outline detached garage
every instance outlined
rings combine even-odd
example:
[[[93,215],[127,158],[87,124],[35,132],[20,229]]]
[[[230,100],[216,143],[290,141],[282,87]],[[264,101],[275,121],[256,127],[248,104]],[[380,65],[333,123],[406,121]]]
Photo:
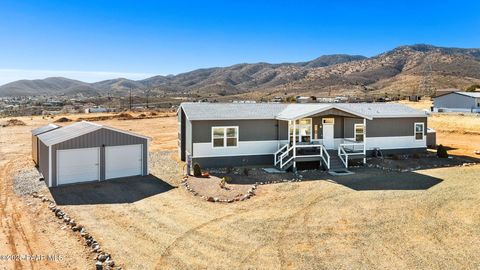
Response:
[[[85,182],[98,181],[131,176],[148,175],[148,147],[149,137],[89,122],[83,121],[38,135],[38,159],[39,170],[43,175],[48,186],[53,187],[61,185]]]
[[[31,131],[32,133],[32,159],[34,162],[37,167],[38,165],[38,156],[39,150],[38,137],[39,135],[56,129],[61,127],[54,124],[48,124],[50,125],[43,126],[35,129]]]

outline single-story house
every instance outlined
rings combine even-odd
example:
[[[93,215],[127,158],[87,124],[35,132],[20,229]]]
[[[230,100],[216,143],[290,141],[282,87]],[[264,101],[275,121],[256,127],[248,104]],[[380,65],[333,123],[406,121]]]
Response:
[[[452,92],[448,92],[444,94],[437,95],[434,99],[433,104],[433,112],[467,112],[480,113],[480,92],[464,92],[454,91]]]
[[[32,135],[32,159],[37,167],[38,165],[38,155],[39,149],[38,151],[39,146],[38,141],[38,137],[39,135],[56,129],[61,127],[54,124],[50,124],[34,129],[31,131]]]
[[[365,161],[365,157],[375,151],[380,150],[382,154],[422,151],[426,150],[427,120],[427,113],[400,104],[386,103],[341,103],[291,104],[260,103],[254,104],[228,103],[182,103],[178,111],[179,132],[178,136],[179,154],[181,160],[199,164],[204,167],[250,166],[254,165],[275,166],[281,169],[295,168],[299,162],[317,162],[327,169],[335,169],[339,167],[348,167],[349,160],[356,159]]]
[[[82,121],[38,135],[38,167],[46,182],[49,187],[75,183],[106,180],[116,178],[140,175],[148,175],[149,171],[148,164],[148,145],[150,138],[142,135],[90,122]]]

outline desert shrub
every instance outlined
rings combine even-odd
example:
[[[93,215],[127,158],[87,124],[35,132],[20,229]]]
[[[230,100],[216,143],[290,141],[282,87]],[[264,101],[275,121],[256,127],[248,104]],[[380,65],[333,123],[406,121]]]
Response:
[[[54,122],[58,123],[63,122],[68,122],[72,121],[72,120],[66,117],[62,117],[58,119]]]
[[[249,174],[250,169],[245,167],[243,170],[243,174],[246,176],[250,175]]]
[[[395,154],[391,154],[393,155],[390,155],[390,158],[393,160],[400,160],[400,156]]]
[[[26,124],[26,123],[20,120],[16,119],[10,119],[8,120],[7,120],[5,124],[1,125],[4,127],[11,126],[25,126]]]
[[[202,175],[202,173],[200,165],[197,163],[195,163],[193,167],[193,172],[195,177],[201,177]]]
[[[441,144],[437,146],[437,157],[442,158],[448,158],[448,154],[446,148],[442,145]]]
[[[152,111],[150,114],[151,116],[155,116],[158,115],[157,112]]]
[[[144,118],[146,117],[146,114],[143,113],[139,115],[139,117]]]

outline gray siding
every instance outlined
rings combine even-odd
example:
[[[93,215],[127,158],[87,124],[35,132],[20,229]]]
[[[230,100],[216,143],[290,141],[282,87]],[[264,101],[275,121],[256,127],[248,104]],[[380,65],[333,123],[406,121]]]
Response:
[[[365,119],[357,118],[345,118],[344,121],[344,132],[345,138],[354,138],[354,125],[357,124],[363,124],[363,120]]]
[[[49,149],[44,143],[39,140],[38,143],[38,169],[39,171],[43,176],[48,186],[49,172]]]
[[[334,138],[343,138],[344,130],[344,117],[340,116],[332,115],[324,115],[320,116],[312,117],[312,125],[313,125],[312,129],[312,133],[316,132],[315,131],[314,126],[318,124],[318,139],[323,139],[323,131],[322,118],[334,118]],[[312,137],[315,138],[315,135]]]
[[[270,120],[221,120],[217,121],[192,121],[192,143],[206,143],[211,142],[211,137],[212,127],[217,126],[239,126],[239,141],[255,141],[278,140],[281,133],[288,134],[288,123],[279,125],[279,123],[284,121]],[[280,131],[279,128],[280,127],[285,130]],[[286,140],[288,135],[283,136]]]
[[[179,142],[178,143],[181,161],[185,161],[186,159],[186,119],[184,111],[180,107],[180,110],[178,114],[178,120],[179,126],[178,133],[179,131],[178,138]]]
[[[414,136],[414,122],[424,122],[424,134],[427,135],[427,117],[419,117],[417,118],[375,118],[372,120],[367,120],[366,133],[366,137],[384,137],[407,136]]]
[[[57,150],[61,150],[81,148],[85,148],[100,147],[100,180],[105,180],[105,146],[117,146],[122,145],[143,144],[143,171],[146,176],[148,169],[148,140],[146,139],[123,133],[103,128],[102,129],[83,135],[61,143],[52,146],[52,186],[56,186],[57,182],[56,180]]]
[[[437,96],[434,100],[434,107],[437,108],[453,108],[470,109],[474,109],[478,108],[476,102],[476,98],[467,96],[460,94],[455,93],[451,93],[449,94],[438,97]]]
[[[193,164],[197,163],[203,168],[215,168],[230,167],[253,166],[259,166],[263,165],[271,167],[274,161],[273,155],[252,155],[250,156],[232,156],[227,158],[223,157],[196,158],[193,158]]]

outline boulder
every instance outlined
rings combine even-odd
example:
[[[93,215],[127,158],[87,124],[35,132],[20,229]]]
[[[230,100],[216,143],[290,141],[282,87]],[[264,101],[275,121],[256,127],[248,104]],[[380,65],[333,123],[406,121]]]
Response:
[[[95,269],[98,270],[102,270],[103,269],[103,265],[102,262],[98,261],[95,263]]]
[[[112,260],[108,259],[105,263],[107,263],[105,264],[111,267],[113,267],[115,264],[116,263]]]

